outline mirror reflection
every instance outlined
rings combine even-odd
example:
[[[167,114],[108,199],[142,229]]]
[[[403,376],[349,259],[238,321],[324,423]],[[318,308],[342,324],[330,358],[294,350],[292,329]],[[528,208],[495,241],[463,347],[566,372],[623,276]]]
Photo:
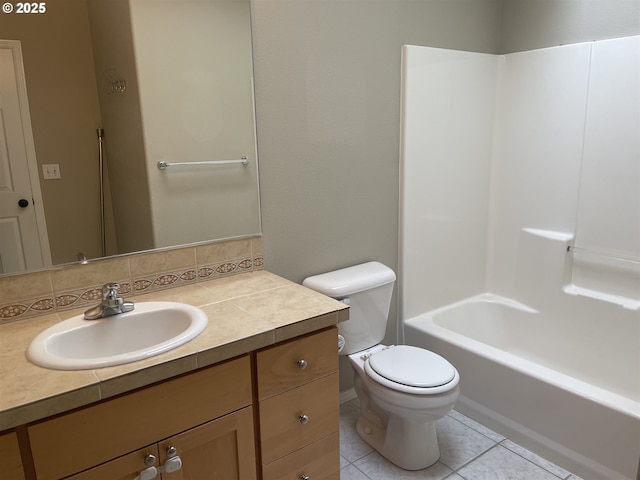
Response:
[[[11,273],[92,258],[260,233],[257,155],[256,151],[249,0],[60,0],[46,3],[45,13],[0,15],[0,129],[0,273]],[[240,160],[247,156],[247,162],[213,163],[222,160]],[[160,160],[172,165],[164,170],[157,167]]]

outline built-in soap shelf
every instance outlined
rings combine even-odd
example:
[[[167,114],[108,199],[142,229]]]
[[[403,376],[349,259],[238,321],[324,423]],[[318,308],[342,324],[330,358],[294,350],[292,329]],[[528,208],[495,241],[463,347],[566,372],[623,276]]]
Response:
[[[619,305],[630,310],[640,310],[640,300],[633,299],[626,297],[610,294],[604,292],[588,289],[571,284],[563,287],[563,291],[569,295],[578,296],[583,296]]]
[[[598,257],[610,263],[606,266],[611,269],[613,264],[619,264],[624,266],[627,273],[627,281],[636,282],[635,285],[640,285],[640,276],[633,273],[629,275],[629,267],[637,269],[640,274],[640,259],[629,255],[611,254],[573,246],[574,234],[565,232],[532,228],[522,228],[523,232],[546,243],[558,245],[550,250],[538,248],[535,253],[545,256],[551,255],[557,260],[561,248],[565,251],[564,255],[569,257],[560,268],[567,269],[564,276],[565,280],[562,290],[569,295],[586,297],[613,304],[632,310],[640,310],[640,291],[638,291],[638,299],[606,290],[609,285],[598,284],[598,288],[590,288],[582,283],[576,276],[574,254],[585,254],[589,256]],[[542,259],[537,260],[543,265],[549,265]]]

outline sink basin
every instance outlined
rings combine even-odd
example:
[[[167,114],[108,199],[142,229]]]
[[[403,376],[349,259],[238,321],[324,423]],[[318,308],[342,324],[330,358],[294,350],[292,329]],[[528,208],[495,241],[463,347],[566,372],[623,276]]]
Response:
[[[27,358],[33,363],[44,367],[61,370],[73,370],[92,369],[123,364],[158,355],[186,343],[202,332],[208,323],[208,318],[202,310],[193,306],[174,302],[138,302],[133,311],[96,320],[86,320],[82,314],[59,323],[41,332],[31,343],[27,351]]]

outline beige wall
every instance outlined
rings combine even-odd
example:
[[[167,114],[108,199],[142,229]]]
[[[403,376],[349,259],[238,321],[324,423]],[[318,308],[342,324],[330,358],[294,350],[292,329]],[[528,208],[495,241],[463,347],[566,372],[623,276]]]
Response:
[[[0,15],[0,38],[21,40],[34,139],[38,165],[47,164],[59,164],[62,178],[58,180],[43,180],[41,167],[39,172],[53,263],[75,262],[75,253],[84,252],[88,257],[100,256],[100,223],[98,188],[99,177],[96,128],[100,125],[100,118],[86,6],[85,1],[57,1],[55,6],[42,15]],[[75,233],[70,236],[66,234],[71,231]]]
[[[492,0],[436,0],[326,1],[253,0],[254,47],[263,226],[266,268],[298,283],[309,275],[375,259],[397,270],[399,173],[400,70],[401,44],[415,44],[494,53],[499,49],[499,2]],[[386,341],[396,342],[396,306],[394,301]],[[350,368],[341,368],[341,390],[351,385]]]
[[[502,17],[501,54],[560,45],[636,35],[640,33],[640,2],[636,0],[507,0],[503,0]]]
[[[129,0],[139,90],[155,248],[213,239],[260,233],[258,182],[255,147],[251,42],[250,5],[247,0],[183,0],[177,1]],[[163,172],[157,168],[157,161],[178,162],[195,162],[237,159],[248,156],[249,165],[199,166],[170,167]]]
[[[115,242],[108,242],[109,254],[140,251],[155,248],[154,242],[149,190],[147,178],[141,109],[130,17],[129,0],[89,0],[89,12],[103,125],[105,132],[105,155],[113,201],[113,209],[115,229]],[[112,92],[113,79],[126,81],[126,93]]]

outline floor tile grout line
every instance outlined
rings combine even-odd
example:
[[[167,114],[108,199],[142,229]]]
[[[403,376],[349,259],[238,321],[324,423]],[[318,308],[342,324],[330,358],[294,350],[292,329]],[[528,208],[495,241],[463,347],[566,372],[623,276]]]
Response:
[[[501,437],[502,439],[498,441],[492,438],[482,431],[466,423],[451,415],[447,414],[449,418],[463,425],[464,426],[473,430],[477,433],[481,435],[495,443],[500,443],[505,440],[509,440],[507,438],[500,434],[483,426],[484,428]],[[470,417],[465,417],[468,418]]]
[[[568,475],[562,476],[562,477],[551,471],[544,466],[526,457],[506,446],[501,444],[508,442],[513,442],[506,438],[499,442],[499,445],[503,448],[538,467],[542,469],[560,480],[567,480],[572,475],[569,471]],[[527,451],[547,462],[543,457],[541,457],[534,452],[527,450]],[[562,468],[556,465],[552,463],[552,465]],[[521,448],[525,448],[517,444]]]
[[[484,451],[480,453],[462,465],[455,469],[452,468],[444,464],[442,464],[446,466],[450,469],[453,470],[453,473],[457,474],[464,478],[467,478],[465,477],[459,473],[459,471],[465,468],[492,450],[499,446],[499,443],[495,443],[491,447]]]
[[[568,475],[562,477],[551,471],[544,466],[526,457],[504,445],[505,442],[513,442],[506,437],[483,426],[483,428],[503,438],[498,441],[492,438],[482,431],[462,421],[454,416],[447,414],[448,417],[469,428],[482,435],[495,443],[494,447],[492,447],[484,452],[483,452],[467,463],[468,464],[474,462],[472,461],[483,455],[496,446],[499,445],[516,455],[552,475],[560,480],[568,480],[572,475],[569,471]],[[534,455],[539,456],[534,452],[529,452]],[[460,415],[464,415],[459,412],[456,412]],[[545,458],[540,457],[543,461]],[[516,444],[522,448],[520,445]]]

